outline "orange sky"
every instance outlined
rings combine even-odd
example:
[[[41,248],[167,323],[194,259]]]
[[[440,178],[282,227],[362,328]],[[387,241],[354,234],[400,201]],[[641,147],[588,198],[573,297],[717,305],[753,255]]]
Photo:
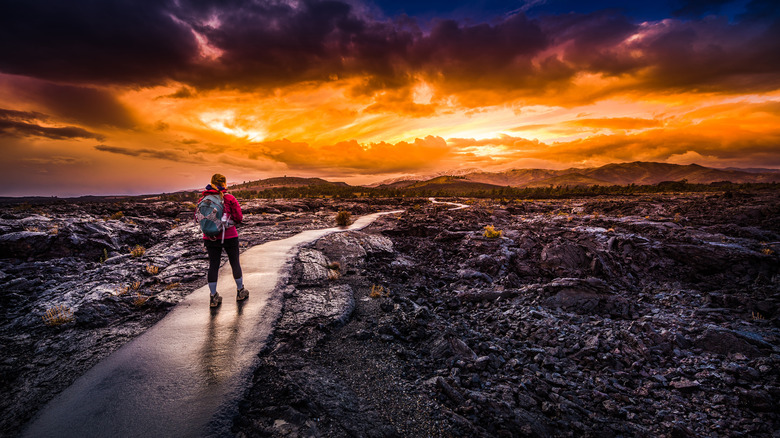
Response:
[[[729,19],[715,15],[638,22],[610,12],[529,17],[520,12],[483,22],[435,20],[423,24],[410,17],[386,17],[355,2],[344,3],[280,2],[274,10],[170,8],[151,12],[160,24],[142,32],[124,15],[127,31],[107,25],[81,35],[68,28],[33,34],[36,26],[13,28],[20,47],[0,46],[0,143],[3,153],[0,196],[152,193],[200,187],[217,171],[233,182],[285,175],[321,177],[353,184],[369,183],[396,176],[468,168],[492,171],[526,167],[549,168],[584,167],[637,160],[724,167],[780,168],[780,31],[777,16]],[[70,26],[86,25],[73,17]]]

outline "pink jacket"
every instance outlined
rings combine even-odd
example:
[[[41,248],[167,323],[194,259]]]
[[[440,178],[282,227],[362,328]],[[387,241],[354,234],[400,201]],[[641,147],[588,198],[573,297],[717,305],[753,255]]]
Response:
[[[236,198],[232,195],[226,192],[226,188],[221,190],[224,195],[224,213],[227,213],[230,219],[235,223],[240,223],[243,219],[243,215],[239,204]],[[225,231],[225,239],[239,237],[235,226],[232,226]],[[208,195],[218,195],[220,191],[213,189],[208,189],[203,191],[201,197],[198,202],[204,197]],[[202,239],[211,239],[204,234]]]

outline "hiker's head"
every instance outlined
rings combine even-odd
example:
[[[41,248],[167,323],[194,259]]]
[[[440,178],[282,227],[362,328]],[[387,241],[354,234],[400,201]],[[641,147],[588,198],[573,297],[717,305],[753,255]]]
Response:
[[[218,189],[222,189],[227,188],[226,182],[226,178],[224,175],[220,174],[217,173],[212,176],[211,180],[211,184],[214,188]]]

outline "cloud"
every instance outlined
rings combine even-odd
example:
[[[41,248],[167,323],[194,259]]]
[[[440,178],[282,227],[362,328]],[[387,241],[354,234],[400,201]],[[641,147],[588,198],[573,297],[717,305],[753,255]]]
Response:
[[[31,136],[48,138],[54,140],[73,139],[78,138],[104,140],[103,136],[75,126],[65,126],[61,127],[53,126],[41,126],[39,122],[51,120],[49,116],[36,112],[30,112],[2,109],[0,109],[0,135],[19,137],[27,137]]]
[[[354,78],[363,79],[351,90],[354,95],[376,96],[383,92],[410,88],[422,77],[437,95],[455,95],[463,106],[475,107],[521,99],[539,103],[577,104],[623,94],[681,90],[722,93],[765,92],[780,87],[780,28],[777,8],[760,1],[749,1],[746,14],[731,22],[724,18],[695,18],[718,7],[696,0],[682,2],[677,12],[692,19],[637,23],[612,10],[583,14],[544,15],[533,19],[519,12],[487,24],[449,20],[434,21],[428,31],[406,16],[393,20],[370,13],[359,2],[307,0],[161,1],[95,0],[78,9],[54,0],[31,0],[27,2],[4,2],[0,8],[0,72],[73,83],[141,86],[177,83],[188,85],[170,96],[184,99],[203,89],[263,90],[305,83],[324,83]],[[128,122],[115,111],[100,123],[127,126]],[[411,105],[406,113],[419,113],[420,109]],[[390,109],[385,101],[373,110]]]
[[[192,157],[188,157],[186,154],[179,151],[162,149],[158,150],[142,148],[140,149],[112,146],[100,144],[93,147],[95,150],[128,156],[137,157],[150,158],[182,162],[193,161]]]
[[[413,142],[400,142],[393,144],[382,142],[362,145],[355,141],[347,141],[321,146],[313,146],[307,143],[284,140],[256,143],[247,146],[246,151],[250,159],[266,158],[283,163],[289,168],[302,170],[313,169],[323,169],[366,174],[412,171],[429,168],[452,154],[443,138],[429,136],[423,139],[417,139]]]
[[[105,126],[121,128],[132,128],[137,124],[130,111],[114,97],[112,93],[97,88],[61,85],[43,82],[28,82],[24,91],[36,102],[43,105],[52,113],[62,118],[91,126]]]
[[[565,125],[572,126],[590,128],[601,128],[615,130],[633,130],[658,127],[662,126],[662,122],[654,119],[647,119],[624,117],[618,117],[616,118],[578,119],[565,122]]]
[[[173,1],[91,0],[76,4],[53,0],[3,1],[0,5],[0,71],[8,73],[58,81],[89,83],[146,85],[164,82],[175,72],[187,68],[199,53],[198,43],[189,26],[171,15]]]

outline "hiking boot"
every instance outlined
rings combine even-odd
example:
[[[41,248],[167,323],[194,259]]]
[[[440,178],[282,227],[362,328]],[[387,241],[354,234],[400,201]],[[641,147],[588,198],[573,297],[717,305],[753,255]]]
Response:
[[[216,307],[220,305],[222,301],[222,297],[217,293],[216,294],[210,296],[210,307]]]
[[[237,301],[242,301],[248,298],[249,294],[248,290],[245,289],[247,288],[242,287],[241,289],[237,290],[236,302]]]

